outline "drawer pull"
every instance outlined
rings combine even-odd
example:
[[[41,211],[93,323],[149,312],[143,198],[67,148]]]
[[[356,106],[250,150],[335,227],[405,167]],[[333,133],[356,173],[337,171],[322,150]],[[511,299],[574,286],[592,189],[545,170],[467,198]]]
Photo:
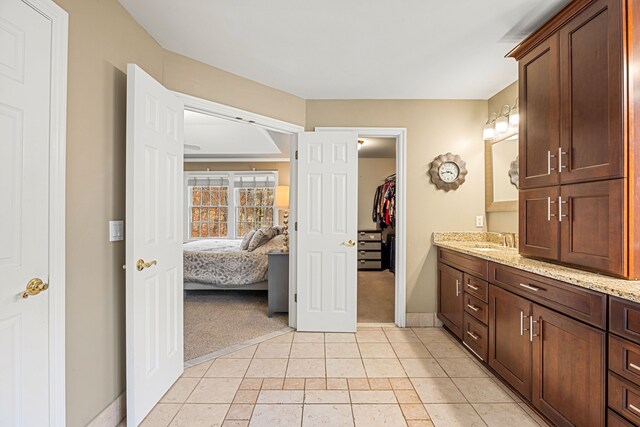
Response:
[[[360,263],[363,264],[367,261],[364,260],[360,260]]]
[[[467,288],[468,287],[471,289],[476,291],[479,290],[479,287],[469,284],[467,284]]]
[[[630,409],[637,413],[636,414],[640,415],[640,408],[639,408],[632,404],[628,404],[629,409]]]
[[[467,304],[467,307],[471,309],[476,312],[479,311],[479,307],[476,306],[471,304]]]
[[[467,334],[472,338],[477,341],[479,338],[480,337],[476,334],[470,331],[467,331]]]
[[[363,241],[362,241],[358,242],[361,243],[359,244],[363,246],[367,243]]]
[[[367,253],[364,251],[360,251],[361,256],[362,255],[365,255]]]
[[[367,233],[364,232],[360,232],[359,234],[363,236]]]
[[[459,280],[456,279],[456,297],[459,296],[460,292],[459,287]]]
[[[521,283],[519,285],[524,288],[532,291],[537,292],[541,289],[539,288],[525,284]]]
[[[640,371],[640,366],[639,366],[635,364],[630,362],[629,364],[629,368],[630,367],[638,371]]]

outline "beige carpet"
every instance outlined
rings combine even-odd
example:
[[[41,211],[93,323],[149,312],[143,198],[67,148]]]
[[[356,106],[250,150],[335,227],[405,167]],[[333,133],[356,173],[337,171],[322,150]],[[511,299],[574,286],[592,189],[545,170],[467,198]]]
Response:
[[[184,357],[187,361],[233,345],[279,330],[288,326],[288,315],[284,313],[277,313],[270,319],[267,315],[267,291],[187,291],[184,301]]]
[[[360,323],[393,323],[395,319],[395,276],[387,270],[383,271],[358,271],[357,320]]]

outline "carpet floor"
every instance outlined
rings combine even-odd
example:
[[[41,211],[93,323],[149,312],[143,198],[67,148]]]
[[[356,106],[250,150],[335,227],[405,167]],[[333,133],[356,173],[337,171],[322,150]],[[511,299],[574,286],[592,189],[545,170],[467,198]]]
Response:
[[[357,322],[362,323],[393,323],[395,320],[395,275],[386,269],[385,271],[358,271],[358,278],[357,315]]]
[[[221,291],[187,291],[184,300],[184,357],[186,361],[214,352],[281,329],[288,326],[288,315],[284,313],[275,313],[271,319],[267,315],[267,291]]]

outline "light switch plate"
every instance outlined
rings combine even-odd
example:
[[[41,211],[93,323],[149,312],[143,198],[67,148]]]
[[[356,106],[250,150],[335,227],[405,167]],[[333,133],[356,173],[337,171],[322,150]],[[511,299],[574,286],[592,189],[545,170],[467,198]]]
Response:
[[[479,228],[484,226],[484,217],[482,215],[478,215],[477,217],[476,215],[476,227],[478,227]]]
[[[111,242],[118,241],[122,241],[124,236],[124,221],[120,220],[116,221],[109,221],[109,239]]]

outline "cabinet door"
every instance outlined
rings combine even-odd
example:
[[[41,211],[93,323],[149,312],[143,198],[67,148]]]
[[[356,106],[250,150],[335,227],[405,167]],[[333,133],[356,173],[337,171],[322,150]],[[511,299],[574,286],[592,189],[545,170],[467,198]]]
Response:
[[[558,426],[605,426],[605,399],[606,369],[605,360],[606,344],[606,333],[560,314],[534,304],[533,309],[533,329],[532,392],[531,403]]]
[[[559,64],[558,41],[557,35],[553,35],[519,61],[519,100],[521,112],[519,136],[520,188],[525,189],[553,185],[559,182],[557,170],[557,155],[559,147],[559,111],[560,107],[559,78]]]
[[[582,182],[624,176],[623,97],[623,50],[621,0],[598,0],[574,18],[560,30],[561,108],[561,133],[562,161],[560,177],[562,183]]]
[[[529,319],[532,309],[532,303],[525,299],[493,285],[490,285],[489,294],[489,355],[488,363],[495,371],[525,397],[529,400],[531,393],[531,343],[529,335]]]
[[[569,185],[561,187],[560,219],[561,235],[560,260],[564,263],[574,264],[588,269],[600,271],[622,276],[626,275],[626,260],[625,256],[626,236],[626,219],[624,197],[626,185],[626,179],[613,180]]]
[[[558,260],[558,250],[559,228],[557,213],[557,204],[559,192],[559,187],[547,187],[533,190],[520,190],[519,195],[519,252],[524,255],[554,260]]]
[[[459,271],[439,262],[438,267],[438,317],[443,323],[448,328],[456,335],[462,339],[463,311],[463,274]]]

